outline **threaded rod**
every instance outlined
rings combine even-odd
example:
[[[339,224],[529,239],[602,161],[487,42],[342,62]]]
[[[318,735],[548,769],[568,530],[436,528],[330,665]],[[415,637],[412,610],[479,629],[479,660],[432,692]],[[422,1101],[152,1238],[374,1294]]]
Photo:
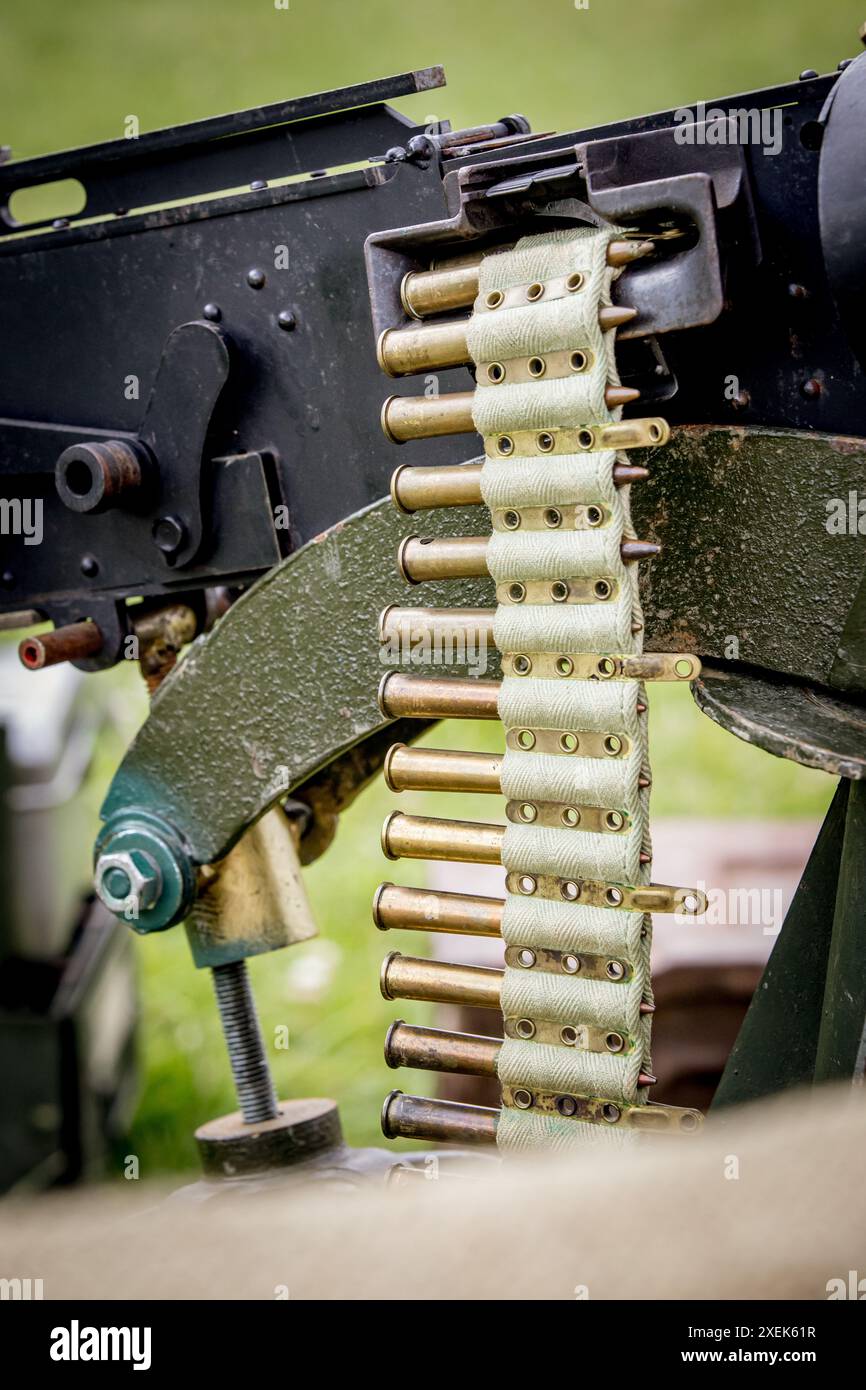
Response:
[[[268,1064],[245,961],[241,960],[214,967],[212,971],[218,1008],[226,1042],[240,1109],[245,1123],[252,1124],[276,1118],[278,1114],[277,1098]]]

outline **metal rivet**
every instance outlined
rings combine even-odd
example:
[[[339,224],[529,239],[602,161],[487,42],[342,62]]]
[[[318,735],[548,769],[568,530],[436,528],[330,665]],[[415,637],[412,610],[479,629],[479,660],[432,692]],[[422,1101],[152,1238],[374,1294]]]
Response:
[[[219,322],[222,317],[222,313],[221,308],[217,304],[209,302],[203,307],[203,317],[207,320],[213,322]]]
[[[602,1115],[605,1121],[612,1124],[618,1122],[621,1117],[621,1112],[618,1106],[610,1102],[606,1102],[602,1108]]]
[[[611,980],[618,981],[623,979],[626,973],[625,966],[619,960],[608,960],[606,967],[606,974]]]
[[[526,596],[526,588],[522,583],[516,582],[509,585],[508,592],[509,599],[515,603],[522,603]]]
[[[277,320],[278,326],[285,331],[294,331],[297,326],[297,318],[295,314],[292,310],[283,310],[278,313]]]
[[[613,887],[609,887],[605,893],[605,899],[610,906],[618,906],[622,904],[623,900],[623,894],[620,889]]]
[[[99,566],[97,560],[91,555],[84,555],[80,562],[80,570],[83,576],[89,578],[95,577],[99,572]]]
[[[534,302],[544,295],[544,285],[540,282],[535,282],[527,287],[526,294],[527,300]]]
[[[577,1102],[575,1098],[571,1096],[565,1095],[557,1098],[556,1107],[561,1116],[570,1117],[576,1114],[577,1108]]]
[[[487,365],[487,376],[489,381],[494,384],[502,383],[506,376],[506,369],[500,362],[493,362]]]
[[[579,957],[572,954],[567,954],[563,956],[561,961],[563,972],[567,974],[578,974],[581,968],[581,962]]]
[[[555,581],[551,586],[550,591],[550,595],[553,602],[560,603],[567,601],[569,594],[569,585],[563,581]]]
[[[535,746],[536,740],[535,734],[530,729],[523,729],[518,732],[517,737],[517,742],[520,747],[525,750],[530,750]]]
[[[246,278],[248,285],[252,288],[257,290],[263,288],[266,282],[266,277],[264,272],[258,268],[253,268],[248,271]]]
[[[559,743],[560,749],[565,753],[574,753],[578,751],[579,745],[579,740],[576,734],[567,732],[560,735]]]
[[[517,1021],[515,1026],[515,1030],[522,1039],[531,1039],[536,1034],[536,1028],[535,1023],[530,1019],[524,1018]]]
[[[538,813],[535,805],[531,803],[527,802],[521,804],[518,812],[520,819],[526,823],[531,823],[535,821]]]
[[[616,810],[608,811],[605,817],[605,822],[609,830],[616,831],[621,830],[625,822],[623,814]]]
[[[545,360],[542,357],[536,356],[528,359],[527,367],[529,374],[534,378],[539,378],[544,375],[546,368]]]
[[[576,1028],[571,1025],[565,1025],[560,1032],[560,1039],[563,1044],[569,1046],[573,1046],[577,1044],[578,1033]]]
[[[518,529],[521,523],[521,516],[519,512],[515,510],[508,510],[503,513],[502,518],[503,524],[506,528],[511,530]]]
[[[574,350],[569,357],[569,365],[572,370],[579,373],[586,370],[588,363],[588,358],[586,353],[580,350]]]
[[[617,1053],[623,1050],[625,1046],[624,1038],[618,1033],[612,1032],[606,1035],[605,1044],[608,1050],[612,1053]]]
[[[520,877],[519,882],[519,888],[521,893],[525,895],[531,895],[536,891],[537,883],[536,879],[530,875],[525,875]],[[523,965],[526,962],[520,961]]]
[[[584,275],[580,272],[574,272],[568,276],[565,283],[567,291],[572,292],[576,292],[580,290],[584,283]]]
[[[260,179],[255,179],[250,184],[250,191],[262,191],[268,187],[267,181]]]
[[[535,965],[536,961],[536,953],[530,948],[521,948],[518,952],[517,960],[519,965],[524,968],[529,969]],[[530,880],[534,884],[534,880]]]
[[[496,444],[497,451],[502,455],[510,455],[513,451],[514,447],[514,443],[511,437],[507,435],[502,435],[498,437]]]
[[[676,661],[674,667],[676,675],[682,679],[686,679],[691,676],[693,669],[693,663],[687,659],[681,658]]]
[[[516,1107],[523,1109],[528,1109],[532,1107],[533,1103],[533,1097],[531,1091],[521,1088],[513,1092],[513,1100]]]
[[[564,825],[570,828],[575,828],[580,822],[581,817],[579,811],[574,807],[565,807],[561,813],[561,820]]]
[[[522,653],[514,656],[512,663],[514,672],[519,675],[526,675],[532,670],[532,664],[530,658]]]
[[[562,513],[558,508],[551,507],[544,510],[543,517],[546,526],[551,529],[556,529],[560,527],[562,522]]]
[[[696,913],[700,905],[699,901],[694,894],[686,894],[682,901],[682,907],[687,912]]]
[[[594,590],[596,598],[603,601],[610,597],[611,591],[611,585],[607,580],[602,579],[595,581]]]
[[[578,883],[570,880],[566,880],[561,884],[560,889],[562,898],[567,901],[576,901],[580,896],[580,887]]]
[[[555,437],[550,431],[542,431],[537,434],[536,439],[536,444],[540,452],[547,453],[553,451],[555,444]]]
[[[558,658],[555,664],[555,668],[559,676],[564,677],[568,677],[573,673],[574,667],[573,661],[568,656],[564,656]]]
[[[593,527],[599,526],[602,522],[604,514],[602,509],[595,505],[591,505],[586,508],[585,517],[588,526]]]
[[[604,737],[603,745],[605,752],[610,756],[616,756],[621,752],[623,745],[622,740],[618,735],[612,734]]]
[[[596,671],[599,678],[608,679],[615,675],[616,667],[615,663],[610,657],[602,657],[598,662],[596,666]]]
[[[594,433],[591,429],[585,428],[579,431],[577,437],[577,441],[580,448],[586,450],[591,449],[594,442]]]

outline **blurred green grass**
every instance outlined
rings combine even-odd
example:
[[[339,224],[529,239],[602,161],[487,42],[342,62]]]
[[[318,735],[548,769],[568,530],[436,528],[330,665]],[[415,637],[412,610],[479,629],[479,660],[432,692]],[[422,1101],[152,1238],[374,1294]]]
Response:
[[[687,0],[592,0],[585,11],[569,0],[479,0],[473,8],[450,0],[421,7],[385,0],[292,0],[281,10],[270,0],[154,0],[122,7],[110,0],[6,2],[0,20],[0,136],[18,158],[121,136],[131,113],[142,131],[442,62],[450,86],[396,103],[416,120],[447,117],[457,126],[476,124],[515,110],[528,114],[535,130],[565,130],[792,80],[805,67],[826,71],[859,51],[860,0],[836,0],[831,11],[805,0],[733,0],[714,7]],[[378,966],[389,944],[370,923],[370,898],[382,876],[421,883],[422,866],[391,865],[380,856],[377,830],[394,799],[380,784],[366,791],[342,820],[335,849],[306,873],[321,940],[251,962],[251,971],[267,1040],[281,1024],[290,1028],[291,1048],[271,1053],[281,1095],[328,1094],[339,1100],[347,1135],[354,1144],[378,1143],[378,1106],[395,1079],[381,1059],[382,1038],[394,1010],[378,996]],[[137,941],[144,1015],[142,1095],[129,1146],[140,1157],[143,1175],[196,1166],[192,1129],[235,1104],[207,973],[193,971],[182,930]],[[651,735],[655,768],[654,815],[819,817],[832,795],[831,779],[764,755],[725,734],[698,713],[684,690],[653,691]],[[496,747],[496,726],[449,724],[428,739],[442,747]],[[495,798],[461,801],[460,815],[498,819]],[[114,676],[131,706],[145,706],[127,670]],[[425,798],[426,812],[454,813],[446,798]],[[405,1006],[410,1019],[423,1019],[422,1006]],[[416,1072],[411,1087],[423,1091],[426,1076]]]

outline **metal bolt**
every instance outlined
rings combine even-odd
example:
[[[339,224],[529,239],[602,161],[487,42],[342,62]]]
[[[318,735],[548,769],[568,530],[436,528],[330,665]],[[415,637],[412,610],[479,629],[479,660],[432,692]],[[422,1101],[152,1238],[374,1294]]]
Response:
[[[214,967],[212,971],[217,1002],[241,1112],[245,1124],[253,1124],[277,1118],[279,1112],[276,1094],[268,1065],[258,1019],[247,973],[246,962],[242,960]]]
[[[185,527],[180,519],[174,516],[165,516],[158,519],[154,524],[152,533],[155,544],[167,557],[174,555],[183,545],[186,535]]]
[[[140,849],[100,856],[96,864],[95,881],[97,895],[106,907],[114,913],[136,917],[153,906],[158,900],[162,887],[162,874],[156,861],[148,854]]]

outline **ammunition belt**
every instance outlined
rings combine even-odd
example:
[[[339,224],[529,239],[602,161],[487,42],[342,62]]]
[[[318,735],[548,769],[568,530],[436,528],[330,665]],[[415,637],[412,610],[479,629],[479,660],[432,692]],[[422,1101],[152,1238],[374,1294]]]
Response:
[[[706,906],[698,890],[651,884],[646,679],[689,680],[699,673],[694,657],[645,654],[636,566],[627,557],[641,551],[629,517],[630,480],[638,472],[617,449],[630,444],[664,443],[670,433],[663,420],[622,421],[613,329],[604,327],[616,273],[608,246],[622,230],[592,227],[527,237],[512,250],[483,258],[473,314],[461,330],[478,376],[471,418],[484,441],[484,460],[470,464],[493,528],[489,537],[441,543],[441,576],[489,572],[496,584],[497,609],[474,614],[475,626],[502,654],[496,711],[506,731],[502,756],[407,750],[398,746],[385,764],[388,784],[499,791],[506,798],[506,825],[464,824],[392,815],[383,832],[383,847],[390,857],[450,858],[503,864],[507,893],[498,913],[456,896],[382,886],[374,914],[379,925],[478,932],[478,919],[494,920],[507,947],[497,989],[488,979],[447,974],[461,969],[390,956],[382,973],[386,997],[461,999],[502,1008],[505,1039],[487,1039],[394,1025],[385,1052],[390,1063],[496,1075],[502,1086],[502,1110],[479,1124],[503,1151],[630,1143],[645,1129],[689,1131],[699,1124],[697,1112],[651,1104],[651,911],[698,913]],[[386,677],[380,699],[388,715],[432,713],[423,678]],[[402,573],[410,579],[436,577],[436,541],[414,548],[407,539],[399,554]],[[385,1132],[426,1136],[408,1096],[386,1102]],[[490,715],[490,693],[479,691],[475,706],[466,681],[455,682],[455,705],[438,693],[438,713]],[[448,610],[385,610],[383,637],[399,620],[418,631],[448,621]],[[438,496],[467,500],[468,478]],[[464,609],[450,613],[458,628],[469,628],[474,616]],[[467,1125],[455,1117],[454,1136],[465,1142]],[[422,505],[437,505],[435,479]],[[399,472],[391,489],[402,506]]]

